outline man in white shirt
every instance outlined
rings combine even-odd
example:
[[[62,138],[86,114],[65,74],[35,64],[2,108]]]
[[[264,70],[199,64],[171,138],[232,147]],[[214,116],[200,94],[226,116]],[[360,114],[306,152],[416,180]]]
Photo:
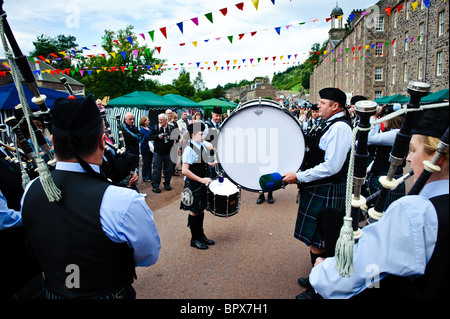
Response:
[[[336,214],[345,207],[345,194],[349,155],[352,139],[352,131],[345,105],[347,97],[343,91],[335,88],[326,88],[319,91],[320,101],[318,105],[319,115],[326,122],[326,126],[312,138],[308,142],[307,146],[309,150],[305,155],[305,159],[300,171],[286,174],[283,178],[283,182],[288,184],[295,183],[300,183],[300,202],[294,236],[310,247],[311,261],[313,266],[317,257],[326,257],[323,235],[318,231],[316,220],[320,212],[326,208],[336,209]],[[299,284],[304,287],[310,287],[309,283],[307,278],[299,278]]]

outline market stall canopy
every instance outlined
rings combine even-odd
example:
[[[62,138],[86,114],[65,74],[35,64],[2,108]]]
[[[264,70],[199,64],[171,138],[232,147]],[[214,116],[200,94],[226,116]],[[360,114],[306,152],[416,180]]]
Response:
[[[238,106],[234,104],[236,103],[232,103],[214,98],[207,100],[205,100],[198,103],[202,105],[205,117],[209,117],[212,112],[212,110],[215,106],[219,106],[222,107],[223,114],[224,113],[228,112],[226,111],[228,110],[236,108]]]
[[[13,83],[0,87],[0,110],[13,110],[20,102],[18,92],[16,87],[14,83]],[[60,97],[68,98],[68,93],[48,88],[43,88],[38,88],[41,95],[45,95],[46,97],[45,103],[48,108],[52,109],[54,100]],[[24,84],[22,84],[24,90],[25,96],[31,110],[40,110],[37,104],[30,102],[34,95],[31,90]]]
[[[166,99],[175,105],[179,108],[200,108],[203,106],[202,105],[187,98],[179,95],[173,94],[167,94],[162,97]]]
[[[384,97],[375,100],[373,100],[379,104],[386,104],[401,103],[401,101],[406,97],[400,94],[395,94],[395,95]]]
[[[108,107],[127,107],[143,109],[148,110],[164,110],[171,107],[176,107],[175,103],[168,100],[156,94],[149,91],[137,91],[130,93],[114,99],[111,99],[108,104]]]
[[[421,99],[421,103],[428,103],[441,102],[445,100],[449,100],[449,89],[444,89],[431,94],[430,94],[426,96]]]

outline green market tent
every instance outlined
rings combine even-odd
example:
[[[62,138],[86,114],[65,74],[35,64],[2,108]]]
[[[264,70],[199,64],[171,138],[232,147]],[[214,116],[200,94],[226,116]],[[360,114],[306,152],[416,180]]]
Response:
[[[202,108],[202,105],[187,98],[179,95],[173,94],[167,94],[163,96],[163,98],[168,100],[179,108],[194,108],[198,109]]]
[[[403,99],[406,97],[400,94],[396,94],[388,97],[387,97],[381,101],[382,102],[377,101],[378,104],[386,104],[401,103],[402,99]]]
[[[209,117],[212,112],[212,111],[215,106],[219,106],[222,107],[223,114],[224,113],[228,110],[234,109],[237,105],[234,103],[229,102],[221,100],[215,98],[211,98],[213,99],[205,100],[198,103],[202,105],[205,117]]]
[[[389,96],[384,96],[382,97],[374,100],[374,102],[381,104],[379,103],[384,103],[384,99],[385,101],[388,97],[389,99]]]
[[[449,89],[444,89],[431,94],[430,94],[426,96],[421,99],[421,103],[428,103],[441,102],[449,99]]]
[[[166,109],[171,108],[171,109],[176,108],[176,104],[156,94],[149,91],[136,91],[111,100],[107,105],[107,117],[111,127],[111,131],[113,134],[115,139],[117,140],[117,122],[116,117],[120,115],[120,122],[123,123],[124,115],[128,112],[134,113],[135,119],[135,126],[139,128],[140,127],[139,122],[143,116],[147,116],[150,121],[150,126],[156,125],[158,122],[157,117],[159,113],[163,113]]]

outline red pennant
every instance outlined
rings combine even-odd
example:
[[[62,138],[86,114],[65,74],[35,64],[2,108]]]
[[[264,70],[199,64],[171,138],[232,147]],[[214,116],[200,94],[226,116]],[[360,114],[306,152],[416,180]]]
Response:
[[[57,72],[55,73],[59,75],[60,73],[60,69],[56,69],[55,71]]]
[[[400,12],[403,6],[404,5],[397,5],[397,9],[399,13]]]
[[[251,34],[249,35],[254,36],[255,35],[257,31],[254,31],[249,33]]]
[[[227,8],[222,8],[224,9],[219,10],[225,17],[227,13]]]
[[[239,10],[243,10],[244,4],[243,2],[236,4],[236,6]]]
[[[41,60],[45,61],[45,57],[41,55],[39,56],[38,56]]]
[[[328,22],[333,18],[329,17],[331,18],[326,18],[326,22]]]
[[[361,50],[362,46],[360,46],[359,45],[358,50]]]
[[[218,61],[214,61],[214,65],[216,66],[217,62]]]
[[[116,69],[116,67],[112,67],[112,71],[115,71]]]
[[[161,33],[163,34],[166,39],[167,39],[166,27],[162,27],[164,28],[160,28]]]
[[[239,40],[243,39],[241,38],[246,34],[244,33],[237,35],[239,36]]]
[[[276,57],[275,55],[273,58],[273,61],[275,61]]]
[[[389,17],[390,17],[391,11],[392,8],[390,7],[385,8],[386,11]]]
[[[161,47],[155,47],[155,49],[158,51],[159,55],[161,51]]]
[[[123,71],[121,72],[124,72],[125,67],[123,66],[122,66],[119,68]]]
[[[265,57],[266,62],[268,59],[268,57]]]

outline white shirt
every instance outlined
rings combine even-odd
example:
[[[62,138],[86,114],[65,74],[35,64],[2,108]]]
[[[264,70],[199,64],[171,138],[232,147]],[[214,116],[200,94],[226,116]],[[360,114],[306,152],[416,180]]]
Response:
[[[326,178],[336,174],[341,170],[345,162],[352,143],[352,130],[349,125],[344,122],[337,122],[330,127],[321,138],[319,144],[319,148],[325,151],[325,161],[314,167],[303,171],[301,171],[296,174],[298,181],[303,182],[310,182]],[[336,118],[344,116],[344,112],[340,112],[328,118],[327,123]]]
[[[149,266],[156,263],[158,259],[161,246],[159,235],[154,222],[153,213],[147,205],[143,196],[134,190],[123,187],[109,185],[104,194],[100,208],[100,220],[103,230],[109,239],[117,243],[127,242],[128,246],[134,249],[134,259],[136,266]],[[65,162],[58,161],[55,169],[75,172],[85,172],[79,163]],[[35,179],[27,185],[22,198],[21,205],[23,207],[23,200],[31,184],[38,179]],[[100,171],[99,165],[89,164],[96,172]]]
[[[354,247],[354,277],[341,277],[335,267],[335,258],[328,258],[323,262],[312,269],[309,280],[314,289],[324,298],[349,298],[366,289],[373,281],[377,282],[389,274],[406,277],[423,275],[434,250],[437,238],[438,224],[437,214],[433,204],[427,199],[449,193],[449,179],[427,183],[419,195],[404,196],[391,204],[378,222],[367,226],[362,229],[363,234]]]

